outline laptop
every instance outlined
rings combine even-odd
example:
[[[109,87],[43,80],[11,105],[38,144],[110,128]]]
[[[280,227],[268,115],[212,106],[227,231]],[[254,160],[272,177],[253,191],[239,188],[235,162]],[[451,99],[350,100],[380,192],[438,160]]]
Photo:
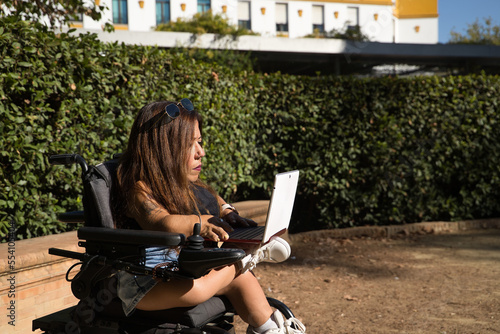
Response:
[[[272,193],[267,216],[265,226],[261,226],[246,228],[235,228],[234,231],[229,233],[229,239],[224,242],[266,244],[272,237],[281,235],[287,230],[289,225],[294,203],[296,191],[298,183],[299,170],[286,172],[275,175],[274,188]]]

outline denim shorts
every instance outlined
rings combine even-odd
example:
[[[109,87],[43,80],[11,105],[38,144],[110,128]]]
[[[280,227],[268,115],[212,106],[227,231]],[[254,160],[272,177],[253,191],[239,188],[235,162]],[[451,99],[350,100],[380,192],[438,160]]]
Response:
[[[134,311],[137,304],[159,281],[150,276],[132,274],[125,271],[119,271],[116,275],[118,281],[117,288],[117,292],[118,296],[122,302],[122,306],[125,314],[128,316]],[[146,249],[146,254],[144,260],[141,264],[143,264],[147,267],[152,268],[161,263],[177,261],[179,252],[179,248],[161,247],[150,247]]]

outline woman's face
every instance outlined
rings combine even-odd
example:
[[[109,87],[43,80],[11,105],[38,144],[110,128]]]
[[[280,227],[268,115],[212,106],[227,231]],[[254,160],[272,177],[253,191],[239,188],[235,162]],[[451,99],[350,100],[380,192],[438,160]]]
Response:
[[[202,146],[202,140],[200,131],[198,121],[196,121],[194,127],[194,134],[193,143],[190,150],[191,150],[188,159],[188,177],[189,181],[193,182],[197,180],[201,171],[202,164],[200,159],[205,156],[205,152]]]

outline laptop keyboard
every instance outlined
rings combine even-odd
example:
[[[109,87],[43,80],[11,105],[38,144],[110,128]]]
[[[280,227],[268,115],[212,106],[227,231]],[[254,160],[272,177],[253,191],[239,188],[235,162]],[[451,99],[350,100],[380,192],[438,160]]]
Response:
[[[248,240],[261,239],[263,238],[265,227],[263,226],[256,226],[258,227],[246,228],[235,228],[234,231],[229,233],[230,239]]]

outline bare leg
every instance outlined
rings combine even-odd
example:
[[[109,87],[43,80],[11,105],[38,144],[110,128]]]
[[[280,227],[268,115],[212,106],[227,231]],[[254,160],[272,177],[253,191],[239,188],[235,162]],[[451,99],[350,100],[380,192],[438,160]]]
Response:
[[[259,283],[255,276],[251,272],[247,272],[237,277],[226,287],[221,290],[218,294],[224,295],[228,298],[242,320],[254,327],[258,327],[264,324],[270,317],[273,312]]]
[[[159,310],[180,307],[194,306],[203,302],[216,295],[225,295],[230,301],[235,308],[239,316],[246,322],[254,327],[258,327],[268,320],[272,313],[272,310],[268,303],[260,285],[255,277],[250,272],[237,276],[237,269],[233,266],[228,266],[217,270],[213,270],[208,274],[196,280],[178,279],[167,282],[160,282],[138,303],[137,308],[145,311]]]
[[[237,269],[233,266],[228,266],[217,270],[213,270],[208,274],[195,280],[183,279],[173,279],[167,282],[160,282],[152,289],[145,296],[137,305],[138,309],[149,311],[166,309],[178,307],[185,307],[194,306],[204,302],[216,294],[222,288],[230,284],[236,275]]]

